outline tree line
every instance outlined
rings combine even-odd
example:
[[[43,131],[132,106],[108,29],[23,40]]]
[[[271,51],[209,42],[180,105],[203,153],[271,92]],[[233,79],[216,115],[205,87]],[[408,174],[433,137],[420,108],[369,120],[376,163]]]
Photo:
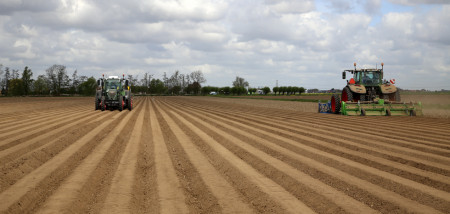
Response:
[[[283,86],[279,87],[273,87],[273,91],[275,95],[293,95],[297,93],[300,94],[304,93],[306,91],[305,88],[301,87],[291,86]]]
[[[64,65],[53,65],[46,69],[45,75],[40,75],[35,79],[33,79],[33,72],[27,65],[20,75],[18,70],[7,67],[4,68],[0,63],[0,83],[1,93],[6,96],[24,96],[35,95],[39,96],[46,95],[60,96],[61,95],[72,95],[77,94],[89,96],[95,94],[96,82],[94,77],[79,76],[77,70],[74,71],[70,78]]]
[[[16,69],[4,68],[0,63],[0,86],[2,94],[8,96],[27,96],[31,95],[40,96],[82,95],[89,96],[94,95],[97,86],[95,77],[79,76],[77,70],[73,71],[72,75],[69,76],[66,66],[55,64],[46,69],[45,74],[37,76],[37,78],[33,80],[33,72],[27,65],[21,73]],[[151,74],[145,73],[142,78],[138,80],[138,76],[128,75],[127,74],[133,93],[145,94],[172,95],[207,95],[212,92],[225,95],[233,95],[254,94],[258,91],[268,95],[271,91],[269,87],[265,87],[260,89],[254,88],[249,88],[249,83],[244,78],[237,76],[232,83],[232,87],[226,86],[227,87],[202,86],[206,81],[202,71],[198,70],[186,74],[176,71],[171,75],[164,74],[162,80],[154,78]],[[274,94],[283,95],[300,94],[305,92],[304,87],[273,87]]]

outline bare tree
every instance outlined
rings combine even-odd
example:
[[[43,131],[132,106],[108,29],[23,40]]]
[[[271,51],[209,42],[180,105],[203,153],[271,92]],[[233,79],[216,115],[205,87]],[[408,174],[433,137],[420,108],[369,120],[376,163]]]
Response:
[[[13,69],[12,72],[12,79],[19,79],[19,70],[15,69]]]
[[[246,81],[245,80],[245,79],[238,76],[237,75],[235,81],[232,82],[233,86],[236,87],[248,87],[249,85],[250,84]]]
[[[190,78],[193,82],[204,83],[206,82],[206,79],[205,79],[201,70],[197,70],[199,71],[195,71],[190,74]]]
[[[66,72],[66,66],[62,65],[57,65],[55,64],[47,69],[46,71],[47,77],[50,83],[50,87],[53,92],[54,95],[60,95],[61,91],[61,89],[67,86],[68,86],[70,80]]]

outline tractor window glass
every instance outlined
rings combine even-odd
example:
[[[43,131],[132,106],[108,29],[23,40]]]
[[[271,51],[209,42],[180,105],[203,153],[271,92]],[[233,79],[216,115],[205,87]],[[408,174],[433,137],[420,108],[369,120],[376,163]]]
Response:
[[[357,83],[361,82],[360,81],[360,75],[361,73],[360,72],[356,72],[354,75],[354,78]]]
[[[362,78],[363,84],[378,84],[379,80],[379,73],[377,72],[365,72],[362,74]]]
[[[116,81],[109,81],[107,84],[107,88],[110,89],[118,89],[118,88],[120,84]]]

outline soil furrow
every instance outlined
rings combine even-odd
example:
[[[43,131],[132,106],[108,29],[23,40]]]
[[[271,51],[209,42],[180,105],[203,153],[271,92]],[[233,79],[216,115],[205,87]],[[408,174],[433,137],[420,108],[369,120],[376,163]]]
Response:
[[[156,174],[156,178],[158,195],[158,199],[160,206],[159,212],[164,213],[188,213],[188,208],[186,202],[185,196],[181,190],[182,188],[181,183],[177,175],[174,165],[169,155],[169,151],[166,145],[163,133],[160,123],[156,117],[156,114],[154,108],[154,104],[150,109],[150,119],[152,131],[152,135],[154,146],[154,155]]]
[[[321,196],[314,196],[314,193],[310,193],[307,195],[298,195],[297,197],[301,199],[307,200],[306,197],[314,198],[314,200],[318,200],[330,206],[330,202],[328,200],[332,201],[349,213],[370,213],[375,211],[341,192],[335,190],[311,177],[310,176],[288,166],[272,157],[262,157],[265,155],[258,155],[257,157],[264,159],[268,164],[274,166],[275,164],[279,168],[280,172],[272,174],[281,174],[286,173],[286,176],[282,176],[281,176],[284,181],[288,181],[287,176],[292,177],[294,181],[300,183],[305,187],[312,188],[308,190],[304,189],[300,192],[319,192]],[[230,135],[224,134],[226,132],[219,131],[216,129],[213,134],[209,135],[215,137],[215,140],[218,136],[223,136],[223,138],[241,146],[246,143]],[[211,126],[205,127],[206,123],[196,119],[191,118],[185,115],[184,118],[189,119],[190,122],[204,130],[211,129]],[[190,111],[190,114],[195,114],[196,118],[201,118],[205,119],[212,116],[210,115],[201,115]],[[213,127],[219,127],[229,129],[231,127],[224,123],[219,123]],[[330,210],[329,206],[327,211],[335,213],[340,209]],[[172,109],[179,114],[184,114],[178,110]],[[208,121],[207,124],[214,124],[214,122]],[[327,199],[319,199],[322,196],[326,197]],[[325,206],[322,204],[318,204],[315,206]],[[300,185],[296,184],[298,190]],[[213,120],[217,123],[218,120]],[[292,193],[296,195],[299,193]],[[232,130],[236,132],[236,129]],[[262,160],[258,160],[259,163]],[[263,168],[268,168],[267,166]]]
[[[394,150],[394,152],[390,152],[390,150],[384,149],[378,149],[377,146],[369,146],[363,145],[361,141],[356,142],[346,141],[341,141],[340,146],[344,145],[348,145],[350,143],[353,148],[357,148],[356,150],[358,151],[362,149],[367,151],[373,154],[376,154],[388,159],[397,161],[401,163],[406,163],[411,162],[410,165],[423,169],[427,170],[431,170],[438,173],[444,173],[444,175],[448,175],[449,171],[448,172],[449,166],[446,164],[442,164],[431,162],[422,158],[420,159],[413,157],[409,153],[405,154],[398,154],[403,152],[399,150]],[[259,123],[268,125],[269,126],[278,126],[279,122],[276,121],[272,123],[265,122],[270,119],[266,117],[262,117],[250,116],[236,112],[219,113],[215,111],[217,115],[222,115],[222,117],[231,118],[234,120],[244,122],[242,123],[247,123],[249,120],[259,124]],[[295,132],[301,132],[303,135],[310,136],[314,135],[314,132],[308,132],[302,131],[303,127],[295,129],[288,128],[291,126],[283,126],[288,130]],[[336,139],[327,137],[332,140],[329,142],[335,143]],[[411,150],[416,153],[422,153],[420,151]],[[435,168],[434,165],[438,165],[441,169]],[[442,159],[447,160],[443,157],[437,157],[442,160]],[[382,154],[390,154],[387,157]],[[429,155],[424,158],[430,159]],[[322,137],[318,139],[326,139]],[[445,168],[445,172],[441,170]],[[377,144],[379,142],[374,142]],[[242,118],[246,117],[246,119]]]
[[[148,104],[145,100],[144,109],[145,110],[141,110],[137,118],[136,122],[135,127],[132,131],[131,135],[125,148],[117,169],[112,180],[110,188],[102,210],[103,213],[110,213],[114,212],[123,213],[130,213],[130,204],[132,197],[133,192],[132,191],[133,184],[135,180],[135,173],[137,161],[137,157],[139,146],[140,141],[142,138],[141,134],[143,133],[144,121],[144,116],[148,109]]]
[[[346,175],[341,173],[343,176],[344,177],[340,179],[342,180],[346,180],[346,177],[348,177],[348,179],[352,180],[353,176],[344,176]],[[406,199],[402,202],[404,206],[406,204],[404,203],[411,205],[411,202],[413,201],[409,201],[409,200],[405,198]],[[316,163],[310,159],[306,159],[306,160],[302,162],[314,163]],[[444,192],[439,192],[438,196],[441,196],[445,198],[447,196],[443,196],[441,195],[446,193]],[[265,141],[264,140],[262,137],[258,140],[261,142]],[[234,142],[238,141],[239,139],[236,138],[236,139],[231,140]],[[283,151],[283,149],[281,148],[276,148],[280,151]],[[288,140],[280,138],[280,140],[287,141],[289,141]],[[255,155],[255,156],[259,157],[263,156],[260,154],[259,155]],[[294,142],[289,142],[292,144],[296,144],[295,140]],[[248,151],[252,150],[251,151],[255,152],[255,151],[251,149],[247,149]],[[316,151],[314,152],[320,154],[320,151]],[[243,144],[239,144],[239,146],[243,147]],[[357,179],[353,179],[354,181],[358,181],[359,180]],[[228,138],[232,138],[232,136],[228,136]],[[360,182],[365,183],[365,181],[359,181]],[[421,188],[427,189],[427,187],[423,187]],[[319,164],[315,166],[319,166],[322,164]],[[243,133],[239,133],[241,134],[245,134],[245,132]],[[345,162],[342,160],[340,160],[341,162]],[[278,164],[279,167],[282,164]],[[381,197],[383,196],[379,195],[377,196]],[[195,120],[193,117],[192,120]],[[325,167],[323,164],[322,167]],[[253,138],[257,138],[259,137],[255,137]],[[296,155],[292,154],[290,155],[294,155],[294,156]],[[336,158],[338,159],[339,162],[339,159],[340,158]],[[352,163],[348,163],[346,164],[350,164]],[[428,191],[432,191],[434,190],[430,190]],[[362,168],[361,166],[360,170]],[[265,142],[268,143],[270,142]],[[314,167],[317,168],[319,167]]]
[[[361,153],[361,149],[359,147],[353,150],[345,148],[343,148],[339,145],[333,147],[326,143],[327,142],[316,141],[317,144],[312,143],[308,145],[321,150],[348,158],[361,163],[371,162],[377,168],[390,173],[395,173],[400,176],[410,179],[412,177],[414,181],[423,182],[433,178],[440,183],[427,183],[434,187],[440,188],[447,191],[450,190],[448,185],[450,181],[447,176],[442,175],[419,169],[406,165],[384,159],[365,153]],[[213,111],[207,111],[202,109],[202,113],[206,112],[214,114],[211,116],[234,125],[241,124],[236,122],[244,122],[252,120],[243,116],[236,116],[241,118],[223,116],[219,118],[213,115],[220,115]],[[302,135],[297,134],[296,131],[291,131],[289,134],[283,135],[287,137],[295,137],[294,140],[301,141],[305,144],[305,140]],[[264,127],[257,127],[259,125],[251,124],[252,129],[247,130],[247,132],[256,132]],[[265,134],[273,132],[275,134],[280,134],[280,132],[274,132],[270,129],[264,129]],[[191,110],[195,110],[195,108],[190,108],[183,104],[183,107]],[[259,124],[264,124],[264,121],[255,121]],[[232,121],[225,119],[230,117]],[[264,134],[260,132],[256,135]],[[298,129],[302,129],[305,127],[297,128]],[[174,106],[178,104],[170,104]],[[285,128],[282,130],[289,130]]]
[[[44,133],[71,122],[70,118],[88,114],[91,115],[95,112],[84,111],[86,112],[77,112],[76,114],[68,115],[49,120],[45,120],[38,124],[31,126],[27,126],[20,129],[17,129],[4,135],[5,136],[0,136],[3,140],[0,144],[0,151],[11,147],[21,143],[21,142],[34,137],[38,136],[42,133]]]
[[[81,138],[101,123],[100,120],[108,115],[106,115],[88,123],[85,123],[80,127],[76,129],[72,128],[70,132],[67,132],[67,135],[62,135],[59,137],[50,136],[42,140],[37,143],[11,154],[11,157],[5,157],[4,164],[1,168],[0,174],[3,174],[1,181],[0,192],[12,185],[18,180],[25,176],[49,160],[72,143],[74,139]],[[37,147],[36,149],[32,150],[33,147]]]
[[[156,212],[160,209],[158,201],[157,182],[155,162],[154,147],[152,128],[150,117],[152,117],[155,115],[150,115],[150,97],[147,97],[145,102],[146,104],[146,111],[144,118],[143,131],[141,135],[141,139],[139,145],[139,151],[137,156],[138,160],[137,163],[134,183],[132,193],[133,191],[133,197],[130,205],[132,213],[144,213],[150,210]]]
[[[115,115],[106,122],[101,124],[86,135],[73,143],[71,145],[35,170],[28,174],[13,185],[11,187],[0,193],[0,201],[3,201],[0,205],[0,212],[8,211],[9,212],[18,212],[20,209],[23,212],[31,212],[41,205],[52,192],[68,175],[90,152],[98,143],[98,140],[103,138],[114,127],[113,122],[116,120],[120,121],[120,115]]]
[[[111,152],[115,148],[120,148],[119,143],[116,143],[117,139],[125,128],[129,121],[131,121],[136,111],[131,112],[122,112],[116,116],[123,116],[123,119],[105,138],[98,142],[98,144],[86,158],[81,161],[81,162],[53,193],[39,211],[43,213],[58,213],[72,211],[77,212],[82,210],[95,201],[86,201],[80,207],[80,204],[73,206],[71,206],[74,201],[86,200],[86,197],[78,197],[81,196],[86,196],[84,191],[87,184],[92,181],[91,174],[102,171],[101,164],[99,164],[105,156]],[[90,196],[94,194],[98,193],[98,187],[96,188],[89,188]],[[116,158],[121,156],[115,154]],[[115,121],[110,121],[114,123]]]
[[[257,186],[263,191],[272,196],[274,200],[282,206],[287,211],[291,213],[302,212],[314,212],[310,208],[300,201],[294,196],[276,183],[265,176],[256,171],[252,166],[245,162],[219,143],[213,138],[205,133],[196,126],[181,116],[177,115],[177,119],[178,119],[184,124],[188,127],[191,127],[191,130],[216,151],[240,169],[241,173],[245,174],[247,178],[257,183]],[[171,112],[175,114],[177,113]]]
[[[165,112],[160,113],[171,128],[180,144],[183,148],[185,152],[188,156],[190,160],[198,171],[202,178],[202,179],[212,192],[215,197],[217,198],[223,212],[228,213],[251,213],[252,211],[241,199],[241,197],[233,188],[220,174],[210,163],[211,161],[206,158],[195,146],[189,136],[184,133],[181,129]],[[157,110],[161,112],[160,108]]]

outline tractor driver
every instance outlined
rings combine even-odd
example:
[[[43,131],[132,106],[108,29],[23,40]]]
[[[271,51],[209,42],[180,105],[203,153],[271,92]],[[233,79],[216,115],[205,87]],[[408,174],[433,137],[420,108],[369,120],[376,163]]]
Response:
[[[368,77],[366,73],[363,73],[363,84],[367,84],[367,83],[370,79],[369,75]]]
[[[115,82],[111,82],[110,89],[116,89],[116,85]]]

